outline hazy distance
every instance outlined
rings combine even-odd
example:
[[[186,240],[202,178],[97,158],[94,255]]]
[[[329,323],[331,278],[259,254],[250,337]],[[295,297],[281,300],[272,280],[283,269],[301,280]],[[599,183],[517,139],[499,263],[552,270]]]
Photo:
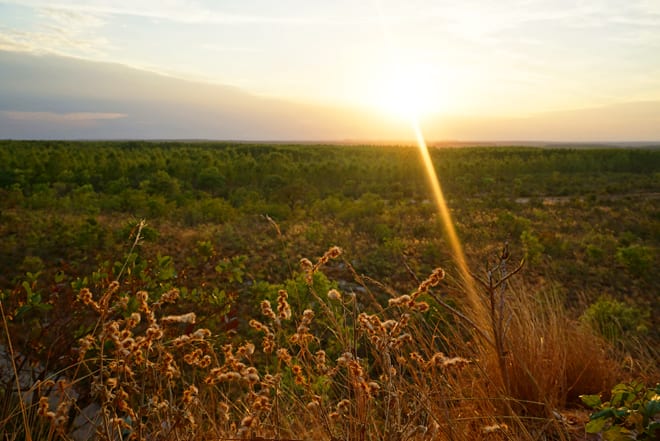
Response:
[[[274,141],[323,141],[331,142],[408,141],[413,139],[413,133],[406,120],[364,107],[328,106],[257,96],[239,88],[186,80],[128,67],[117,63],[103,63],[52,55],[37,55],[24,52],[0,51],[0,139],[204,139]],[[422,118],[424,135],[431,141],[531,141],[578,142],[660,141],[660,101],[639,101],[599,107],[540,113],[524,117],[510,117],[494,115],[435,115]]]

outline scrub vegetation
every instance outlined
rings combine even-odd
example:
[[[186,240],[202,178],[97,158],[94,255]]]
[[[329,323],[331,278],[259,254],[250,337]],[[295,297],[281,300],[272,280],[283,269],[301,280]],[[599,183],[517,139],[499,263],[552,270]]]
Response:
[[[659,336],[660,149],[566,149],[506,147],[431,148],[431,154],[481,298],[481,309],[466,301],[465,286],[446,241],[417,149],[405,146],[265,145],[219,143],[0,141],[0,278],[2,325],[0,344],[0,434],[3,439],[216,439],[425,440],[524,439],[582,440],[625,435],[632,439],[654,439],[658,418]],[[643,403],[644,408],[614,409],[617,403]],[[633,398],[614,395],[620,390],[642,391]]]

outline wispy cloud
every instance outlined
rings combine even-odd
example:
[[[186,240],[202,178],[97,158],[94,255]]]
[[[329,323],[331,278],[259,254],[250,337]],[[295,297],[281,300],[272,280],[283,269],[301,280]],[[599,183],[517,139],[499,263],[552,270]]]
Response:
[[[50,7],[39,7],[34,10],[35,18],[34,27],[21,29],[14,28],[11,24],[0,24],[0,49],[11,50],[54,53],[61,55],[94,57],[101,54],[110,47],[110,43],[104,38],[98,35],[97,31],[105,24],[101,15],[88,12]]]
[[[294,15],[282,16],[274,16],[254,14],[236,14],[204,6],[196,2],[181,0],[143,0],[139,1],[129,0],[117,0],[113,1],[101,0],[71,0],[67,1],[33,0],[9,0],[5,2],[35,8],[48,8],[80,13],[107,15],[121,15],[134,16],[185,23],[234,23],[238,24],[245,23],[304,23],[306,18]]]
[[[204,49],[214,52],[225,53],[251,53],[262,52],[261,50],[253,47],[239,46],[225,46],[214,44],[209,43],[205,43],[200,46]]]
[[[59,113],[53,112],[37,112],[15,111],[1,111],[0,114],[11,120],[20,121],[40,122],[59,123],[87,123],[102,120],[112,120],[125,118],[129,115],[118,113],[86,112]]]

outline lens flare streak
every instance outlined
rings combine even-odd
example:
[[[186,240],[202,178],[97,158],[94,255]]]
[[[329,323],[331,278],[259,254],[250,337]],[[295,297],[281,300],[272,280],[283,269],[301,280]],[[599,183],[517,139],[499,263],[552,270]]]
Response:
[[[416,139],[425,168],[427,176],[442,223],[445,228],[448,241],[455,258],[457,265],[465,286],[469,301],[477,314],[481,309],[481,305],[475,287],[474,282],[467,264],[461,243],[456,232],[453,221],[444,196],[443,192],[418,120],[412,117],[411,120]]]

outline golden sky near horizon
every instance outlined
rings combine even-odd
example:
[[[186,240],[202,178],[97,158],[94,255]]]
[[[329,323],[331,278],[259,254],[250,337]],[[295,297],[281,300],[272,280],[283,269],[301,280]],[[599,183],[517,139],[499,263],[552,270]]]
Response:
[[[254,95],[304,103],[375,110],[397,118],[417,114],[422,118],[525,118],[551,112],[598,108],[660,100],[660,2],[654,0],[604,1],[508,0],[497,2],[482,0],[449,1],[411,0],[404,2],[388,0],[318,2],[306,0],[257,1],[231,0],[0,0],[0,50],[69,56],[87,60],[117,63],[189,80],[234,86]]]

